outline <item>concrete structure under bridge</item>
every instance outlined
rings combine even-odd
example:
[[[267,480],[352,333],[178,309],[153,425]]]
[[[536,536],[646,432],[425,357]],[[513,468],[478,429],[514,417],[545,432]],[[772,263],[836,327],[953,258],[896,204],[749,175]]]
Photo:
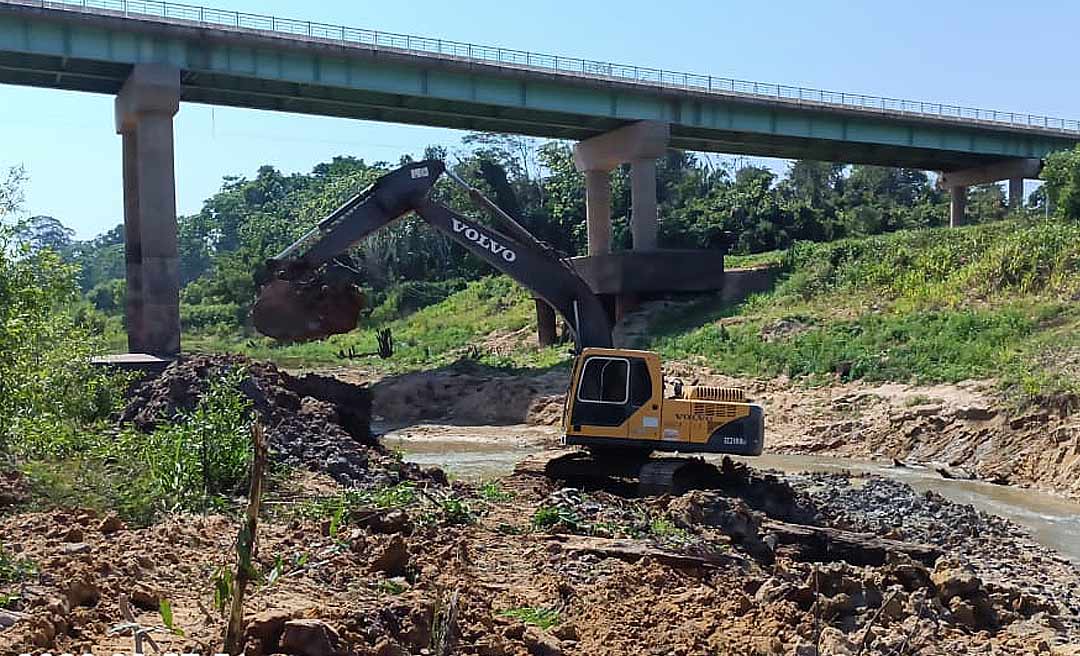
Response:
[[[770,84],[653,69],[149,0],[0,0],[0,82],[116,95],[116,130],[122,136],[130,351],[169,356],[179,352],[178,278],[172,118],[185,102],[192,102],[577,140],[574,160],[586,177],[589,253],[574,264],[596,291],[629,302],[641,294],[721,288],[724,280],[722,253],[673,251],[658,250],[655,160],[666,148],[921,168],[943,172],[942,184],[953,190],[952,223],[962,224],[967,185],[1009,179],[1012,203],[1018,202],[1024,177],[1035,177],[1045,154],[1080,143],[1080,121]],[[631,166],[633,252],[611,253],[609,171],[626,162]],[[543,332],[553,334],[553,317],[541,311]]]

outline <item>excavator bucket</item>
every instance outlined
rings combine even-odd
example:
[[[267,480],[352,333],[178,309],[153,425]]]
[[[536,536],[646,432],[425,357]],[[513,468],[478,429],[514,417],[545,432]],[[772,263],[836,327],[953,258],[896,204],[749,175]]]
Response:
[[[281,341],[307,341],[321,339],[337,334],[348,332],[356,328],[360,311],[364,305],[364,296],[355,285],[342,281],[327,281],[316,278],[312,281],[273,280],[262,288],[252,310],[252,317],[255,328],[262,334]]]

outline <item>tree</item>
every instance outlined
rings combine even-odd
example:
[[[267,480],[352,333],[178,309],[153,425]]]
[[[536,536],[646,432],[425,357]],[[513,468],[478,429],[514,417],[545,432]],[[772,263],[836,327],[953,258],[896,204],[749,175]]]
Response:
[[[64,253],[68,251],[73,242],[74,230],[67,227],[56,218],[44,215],[37,215],[29,218],[18,226],[19,237],[28,244],[31,250],[36,251],[50,249],[58,253]]]
[[[1056,216],[1075,220],[1080,218],[1080,144],[1071,150],[1056,152],[1047,157],[1041,176],[1045,183],[1044,187],[1046,196]]]

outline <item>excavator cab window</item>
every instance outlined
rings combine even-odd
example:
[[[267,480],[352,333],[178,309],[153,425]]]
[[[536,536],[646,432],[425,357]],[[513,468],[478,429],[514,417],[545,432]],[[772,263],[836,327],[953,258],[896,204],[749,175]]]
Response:
[[[627,403],[629,392],[629,362],[624,358],[592,357],[586,363],[582,373],[578,391],[578,401],[589,403],[623,405]]]
[[[647,364],[643,359],[600,356],[594,356],[587,359],[583,367],[576,392],[572,423],[578,425],[619,426],[640,407],[650,400],[652,393],[652,383]]]

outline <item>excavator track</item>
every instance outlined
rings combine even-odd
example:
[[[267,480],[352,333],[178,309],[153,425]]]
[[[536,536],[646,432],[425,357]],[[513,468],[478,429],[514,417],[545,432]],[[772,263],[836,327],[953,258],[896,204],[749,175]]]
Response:
[[[718,487],[722,477],[720,469],[700,458],[652,457],[642,453],[623,455],[602,452],[598,455],[582,450],[553,450],[534,454],[517,465],[514,473],[546,478],[563,484],[586,489],[602,489],[630,496],[656,496],[666,494],[682,494],[693,489],[709,489]]]

